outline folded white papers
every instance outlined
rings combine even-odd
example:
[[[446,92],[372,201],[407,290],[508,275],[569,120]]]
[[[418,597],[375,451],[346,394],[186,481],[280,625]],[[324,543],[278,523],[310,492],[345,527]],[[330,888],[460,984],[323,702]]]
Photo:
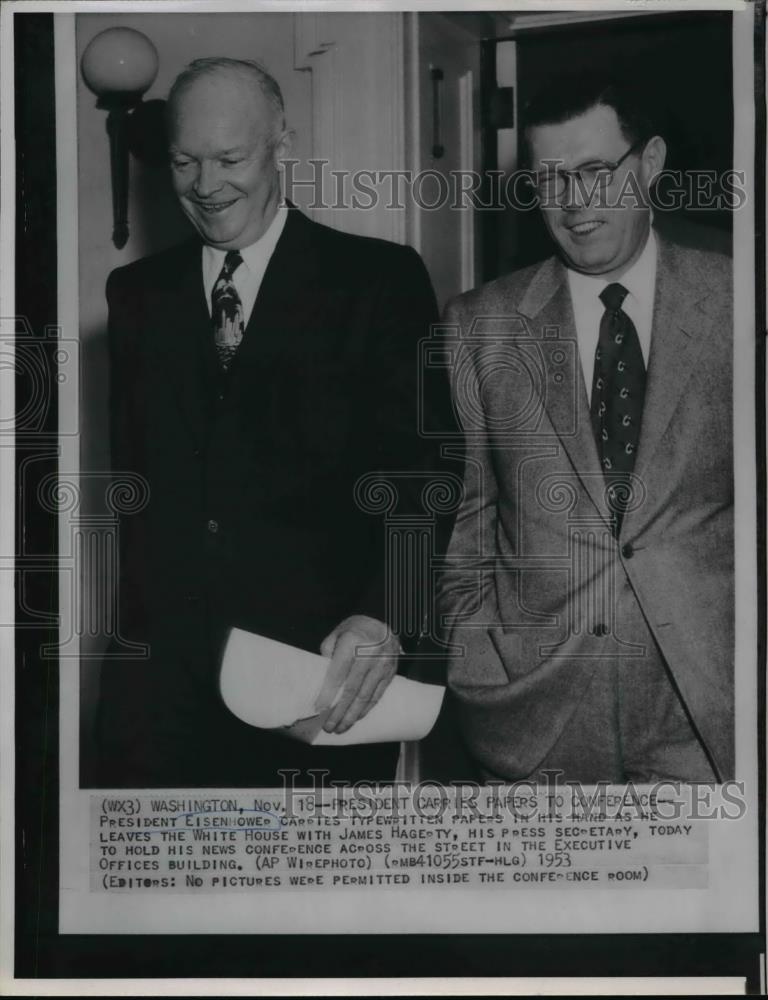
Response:
[[[330,663],[329,659],[240,629],[232,628],[225,648],[220,675],[220,687],[223,700],[231,712],[246,723],[265,729],[280,729],[282,734],[315,745],[349,745],[362,743],[419,740],[428,734],[437,719],[444,693],[442,686],[423,683],[396,676],[380,700],[366,715],[343,734],[325,733],[322,727],[329,710],[319,715],[314,706]]]

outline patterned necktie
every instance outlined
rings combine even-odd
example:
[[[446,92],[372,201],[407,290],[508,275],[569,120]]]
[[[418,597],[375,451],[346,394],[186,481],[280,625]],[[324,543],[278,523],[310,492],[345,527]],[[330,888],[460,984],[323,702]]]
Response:
[[[628,292],[620,283],[611,283],[599,295],[606,309],[601,320],[598,345],[596,350],[591,405],[592,423],[615,517],[615,533],[618,534],[626,503],[633,492],[629,483],[629,474],[633,471],[641,424],[646,380],[646,372],[640,343],[634,323],[621,307]]]
[[[226,372],[242,339],[244,330],[244,315],[241,300],[232,279],[233,274],[243,261],[239,251],[229,251],[226,255],[224,263],[212,291],[211,305],[216,347],[222,369]]]

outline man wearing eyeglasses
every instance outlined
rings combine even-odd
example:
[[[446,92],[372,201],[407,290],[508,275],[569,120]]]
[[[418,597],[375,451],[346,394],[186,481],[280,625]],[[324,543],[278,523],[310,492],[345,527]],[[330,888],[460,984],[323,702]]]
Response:
[[[460,297],[448,307],[447,319],[459,332],[452,379],[455,405],[466,435],[465,501],[456,521],[440,598],[453,650],[448,673],[467,745],[484,779],[545,781],[545,771],[578,781],[725,781],[734,775],[733,661],[734,657],[731,262],[721,254],[678,246],[653,230],[650,198],[654,178],[664,166],[666,145],[637,99],[637,89],[584,76],[555,82],[526,109],[525,133],[533,182],[557,255]]]

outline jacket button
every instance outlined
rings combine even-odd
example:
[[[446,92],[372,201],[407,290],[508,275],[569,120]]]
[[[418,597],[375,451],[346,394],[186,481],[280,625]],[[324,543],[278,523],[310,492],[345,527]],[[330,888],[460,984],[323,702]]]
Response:
[[[219,524],[215,519],[210,519],[207,523],[207,529],[210,533],[214,534],[219,531]]]
[[[200,601],[200,597],[195,594],[187,594],[185,600],[190,604],[196,605]]]
[[[598,624],[594,626],[593,631],[594,635],[599,637],[603,637],[607,636],[609,631],[607,626],[604,624]]]
[[[198,458],[201,456],[201,449],[199,448],[195,448],[192,452],[193,457]]]
[[[622,556],[626,559],[631,559],[634,554],[634,549],[631,543],[627,543],[622,546],[621,551]]]

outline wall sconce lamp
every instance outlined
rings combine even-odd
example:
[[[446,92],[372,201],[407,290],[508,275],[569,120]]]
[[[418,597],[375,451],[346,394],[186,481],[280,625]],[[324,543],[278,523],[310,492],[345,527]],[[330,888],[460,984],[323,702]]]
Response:
[[[128,123],[131,112],[141,104],[143,95],[152,84],[157,74],[159,61],[156,47],[143,33],[129,28],[117,27],[104,30],[94,37],[85,49],[81,61],[81,69],[86,85],[99,97],[96,106],[108,112],[106,125],[110,146],[113,216],[113,245],[121,250],[128,240],[128,193],[129,159]]]

